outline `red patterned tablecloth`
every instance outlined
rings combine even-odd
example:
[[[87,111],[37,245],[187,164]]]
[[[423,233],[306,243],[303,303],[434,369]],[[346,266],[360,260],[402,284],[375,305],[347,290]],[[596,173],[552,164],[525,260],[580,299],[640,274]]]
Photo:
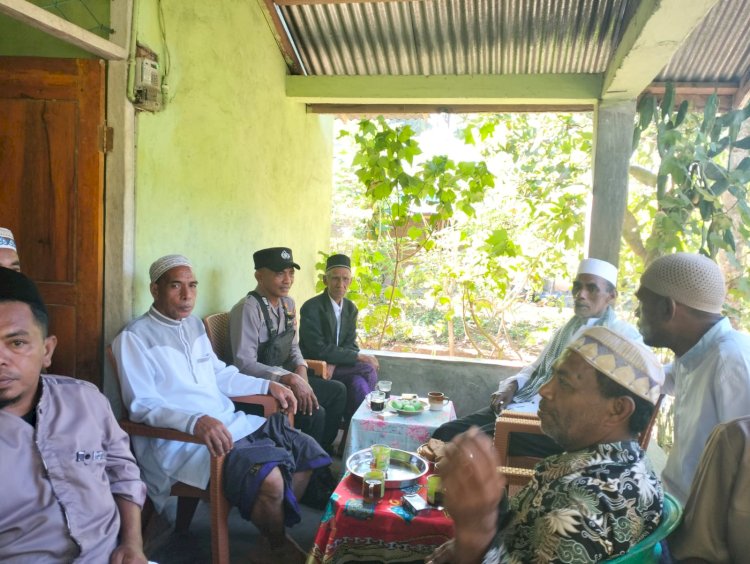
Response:
[[[407,488],[386,490],[385,497],[376,504],[364,502],[361,495],[361,480],[347,473],[335,490],[322,517],[308,563],[381,562],[409,562],[421,560],[437,547],[453,537],[453,522],[443,510],[431,509],[421,512],[415,517],[401,506],[401,498],[404,493],[418,493],[424,498],[426,494],[426,476],[420,478],[417,485]]]

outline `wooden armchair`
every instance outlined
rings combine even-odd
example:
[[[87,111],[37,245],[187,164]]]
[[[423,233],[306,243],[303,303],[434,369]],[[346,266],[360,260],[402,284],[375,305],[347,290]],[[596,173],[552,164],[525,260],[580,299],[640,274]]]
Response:
[[[207,488],[203,489],[177,482],[172,486],[170,495],[178,497],[177,512],[175,526],[176,531],[187,531],[200,499],[210,504],[211,523],[211,548],[213,564],[229,564],[230,560],[228,525],[228,516],[231,508],[223,492],[223,472],[224,456],[210,456],[210,480]],[[131,436],[165,439],[189,443],[204,444],[193,435],[172,429],[155,427],[131,421],[127,416],[119,421],[120,426]],[[280,410],[276,399],[268,395],[249,395],[230,398],[235,402],[248,403],[262,406],[264,416],[267,417]],[[108,346],[106,352],[118,386],[120,382],[116,361],[111,346]],[[150,509],[144,508],[143,523],[144,529],[153,509],[152,505],[148,502]],[[123,400],[123,410],[128,408]]]
[[[504,411],[496,418],[494,444],[499,456],[501,467],[511,473],[517,470],[531,469],[542,459],[537,457],[523,456],[510,456],[509,451],[510,437],[511,433],[520,433],[543,434],[541,428],[541,422],[535,413]],[[639,444],[643,450],[647,450],[653,427],[657,419],[664,396],[662,393],[658,399],[652,416],[647,426],[639,437]],[[508,479],[509,488],[513,485],[514,491],[509,490],[510,496],[516,490],[526,484],[533,474],[521,472]]]
[[[541,435],[541,422],[536,414],[519,412],[505,411],[496,418],[494,444],[499,456],[501,466],[523,468],[532,468],[541,459],[536,457],[520,456],[510,456],[509,451],[510,439],[511,433],[525,433]]]
[[[232,364],[233,355],[232,354],[229,333],[229,312],[221,312],[206,316],[203,321],[209,340],[218,358],[227,364]],[[325,361],[305,359],[309,369],[311,369],[315,375],[324,379],[330,379],[330,375],[327,374],[327,364]]]

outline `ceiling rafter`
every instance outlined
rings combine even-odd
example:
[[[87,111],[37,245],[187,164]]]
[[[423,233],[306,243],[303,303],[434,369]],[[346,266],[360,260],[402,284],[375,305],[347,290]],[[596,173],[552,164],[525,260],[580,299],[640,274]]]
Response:
[[[750,103],[750,68],[749,66],[742,78],[734,95],[733,106],[737,108],[743,108]]]
[[[307,104],[308,113],[321,114],[329,114],[341,116],[358,116],[362,117],[383,115],[418,116],[432,114],[498,113],[556,112],[589,112],[594,110],[595,104],[555,104],[545,105],[515,104],[442,105],[438,104],[427,105],[415,104],[356,104],[352,105],[340,104]]]
[[[669,61],[692,31],[719,0],[713,0],[644,0],[639,6],[612,58],[604,77],[601,99],[623,100],[636,98],[654,79]]]
[[[529,105],[594,104],[601,89],[601,76],[590,74],[538,75],[461,75],[419,76],[408,75],[352,76],[286,76],[286,93],[288,98],[310,104],[394,104],[455,106],[504,104]]]
[[[368,3],[379,3],[398,2],[402,2],[405,0],[274,0],[274,3],[279,6],[310,5],[322,5],[345,4]],[[426,2],[431,0],[420,0]]]
[[[289,34],[285,24],[280,16],[277,5],[273,0],[260,0],[262,11],[267,21],[281,53],[288,67],[293,74],[300,75],[306,74],[305,70],[296,47],[293,45]]]
[[[615,101],[638,98],[647,89],[653,93],[664,87],[654,80],[697,81],[680,84],[677,94],[700,105],[717,89],[722,107],[740,106],[750,101],[750,73],[742,55],[749,52],[743,30],[748,19],[743,7],[745,0],[578,0],[565,10],[556,10],[554,24],[543,14],[532,13],[527,8],[540,0],[507,0],[503,8],[489,8],[484,0],[467,0],[462,9],[465,20],[456,20],[450,0],[258,0],[292,75],[287,80],[287,97],[311,105],[310,111],[323,112],[376,108],[408,112],[415,107],[451,111],[455,108],[548,108],[591,107],[599,101]],[[544,37],[526,41],[536,33],[545,33]],[[598,84],[598,91],[591,92],[592,84]],[[723,52],[717,43],[727,43]],[[492,25],[491,32],[481,26]]]

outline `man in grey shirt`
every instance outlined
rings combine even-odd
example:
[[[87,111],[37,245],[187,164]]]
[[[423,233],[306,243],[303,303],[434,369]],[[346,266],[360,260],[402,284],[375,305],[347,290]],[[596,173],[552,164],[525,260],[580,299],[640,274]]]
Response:
[[[313,437],[325,449],[330,452],[338,431],[346,405],[346,388],[343,383],[308,375],[307,365],[299,348],[295,302],[288,295],[294,280],[294,273],[300,266],[293,261],[291,248],[275,247],[258,251],[253,255],[257,287],[241,299],[230,311],[230,338],[234,364],[242,373],[283,383],[291,388],[298,402],[298,409],[294,426]]]
[[[90,383],[61,376],[41,375],[41,370],[49,366],[56,343],[55,337],[47,334],[47,310],[33,282],[23,274],[0,267],[0,430],[0,474],[3,478],[3,493],[0,497],[0,561],[7,563],[43,562],[118,563],[147,563],[142,548],[140,514],[147,490],[140,479],[140,472],[130,451],[128,438],[116,422],[106,398]]]

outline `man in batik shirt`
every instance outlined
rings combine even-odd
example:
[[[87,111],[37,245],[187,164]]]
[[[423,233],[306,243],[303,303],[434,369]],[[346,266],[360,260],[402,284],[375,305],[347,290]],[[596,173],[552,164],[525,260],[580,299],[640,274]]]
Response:
[[[653,531],[660,522],[663,498],[661,485],[637,440],[637,435],[648,425],[664,379],[663,369],[654,355],[642,345],[604,327],[594,327],[586,330],[570,344],[554,364],[552,379],[540,389],[541,399],[539,413],[543,431],[566,449],[563,454],[551,456],[536,466],[531,482],[507,503],[504,499],[505,479],[496,472],[497,456],[490,440],[475,428],[459,436],[446,448],[446,458],[439,468],[445,489],[446,506],[455,523],[455,539],[437,550],[427,561],[460,563],[597,562],[622,554]]]

